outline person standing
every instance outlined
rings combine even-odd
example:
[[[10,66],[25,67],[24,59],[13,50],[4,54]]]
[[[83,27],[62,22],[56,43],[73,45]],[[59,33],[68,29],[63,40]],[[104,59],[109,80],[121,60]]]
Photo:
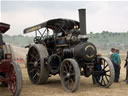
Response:
[[[121,63],[120,54],[119,56],[120,50],[118,49],[116,49],[116,51],[112,56],[112,62],[114,66],[115,74],[115,78],[114,82],[119,82],[120,73]]]
[[[111,52],[109,53],[109,57],[112,62],[112,56],[115,52],[115,48],[111,48]]]
[[[126,68],[126,76],[125,80],[128,85],[128,52],[127,50],[127,54],[125,62],[124,68]]]

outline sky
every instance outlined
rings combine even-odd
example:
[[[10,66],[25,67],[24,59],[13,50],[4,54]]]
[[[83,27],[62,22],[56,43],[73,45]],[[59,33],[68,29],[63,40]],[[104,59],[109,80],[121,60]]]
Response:
[[[52,1],[54,0],[48,1],[43,1],[39,0],[33,1],[17,0],[19,1],[5,0],[1,0],[0,3],[0,22],[4,22],[9,24],[11,25],[10,30],[6,33],[10,35],[15,35],[22,34],[23,36],[23,30],[28,27],[39,24],[46,21],[50,19],[61,18],[73,19],[79,21],[78,9],[84,8],[86,9],[87,23],[86,21],[87,27],[87,33],[94,32],[92,33],[102,32],[103,30],[113,32],[128,32],[128,1]],[[28,35],[33,35],[33,33],[29,33]]]

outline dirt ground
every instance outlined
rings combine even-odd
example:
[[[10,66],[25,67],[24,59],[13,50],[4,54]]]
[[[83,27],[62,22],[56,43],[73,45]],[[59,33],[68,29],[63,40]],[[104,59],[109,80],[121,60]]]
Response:
[[[47,84],[43,85],[35,85],[31,83],[28,77],[27,71],[24,64],[21,65],[22,70],[23,80],[23,86],[21,94],[21,96],[128,96],[128,85],[123,81],[125,77],[125,71],[123,67],[121,70],[120,83],[113,83],[111,87],[109,88],[103,88],[96,85],[94,85],[93,86],[92,81],[91,77],[87,78],[83,77],[81,77],[80,88],[75,93],[71,93],[64,91],[61,85],[60,79],[59,76],[54,76],[50,77]],[[10,95],[7,88],[0,88],[0,96],[10,96]]]
[[[20,65],[22,69],[23,81],[23,85],[22,89],[21,96],[128,96],[128,85],[125,85],[127,84],[123,81],[125,78],[125,69],[123,68],[124,62],[122,62],[122,65],[120,79],[120,83],[113,83],[111,87],[109,88],[103,88],[96,85],[93,85],[91,77],[87,78],[86,78],[82,76],[81,77],[80,86],[79,91],[78,89],[75,93],[71,93],[64,91],[64,90],[61,85],[60,78],[57,74],[57,76],[53,76],[49,78],[47,84],[41,85],[35,85],[31,83],[28,77],[27,71],[25,67],[25,64],[20,64]],[[10,96],[8,89],[9,88],[1,88],[0,86],[0,96]]]
[[[125,71],[122,67],[121,72],[121,76],[120,83],[113,83],[113,85],[109,88],[102,88],[92,84],[92,80],[90,76],[90,78],[81,77],[81,81],[79,90],[77,92],[73,93],[65,92],[62,87],[61,85],[59,76],[54,76],[49,78],[48,83],[44,85],[38,85],[30,84],[32,83],[28,80],[28,76],[26,70],[24,66],[22,66],[23,78],[24,83],[21,96],[101,96],[99,95],[104,96],[128,96],[128,84],[127,86],[125,82],[123,82],[125,75]]]

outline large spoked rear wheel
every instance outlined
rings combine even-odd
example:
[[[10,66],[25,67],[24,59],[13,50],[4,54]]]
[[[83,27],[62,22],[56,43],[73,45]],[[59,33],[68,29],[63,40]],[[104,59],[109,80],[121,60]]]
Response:
[[[93,82],[103,87],[106,87],[107,88],[111,86],[114,80],[115,74],[113,65],[109,58],[101,56],[100,58],[99,56],[99,61],[100,59],[99,63],[101,63],[96,66],[94,67],[96,67],[95,70],[95,71],[99,71],[100,73],[93,76]]]
[[[11,92],[13,96],[19,96],[22,88],[22,76],[21,69],[18,63],[14,62],[13,61],[11,65],[10,63],[10,69],[8,75],[9,79],[8,84],[8,88]]]
[[[27,69],[29,77],[32,82],[32,83],[37,84],[42,84],[46,83],[47,79],[48,81],[49,72],[47,66],[45,65],[45,61],[44,59],[48,57],[48,53],[46,49],[43,45],[39,44],[34,44],[36,45],[31,46],[28,52],[27,57]]]
[[[62,85],[65,90],[70,92],[74,92],[79,88],[80,82],[80,70],[77,62],[73,59],[65,59],[62,64],[60,68],[60,72],[61,82]]]

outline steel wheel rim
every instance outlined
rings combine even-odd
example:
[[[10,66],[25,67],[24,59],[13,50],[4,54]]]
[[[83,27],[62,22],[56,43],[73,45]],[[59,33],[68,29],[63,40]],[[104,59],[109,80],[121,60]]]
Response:
[[[40,73],[41,69],[40,71],[41,63],[40,56],[37,50],[35,49],[37,48],[32,47],[30,51],[29,51],[27,63],[28,72],[30,77],[33,82],[35,82],[39,79],[40,75]]]
[[[65,86],[68,90],[72,90],[74,87],[74,85],[76,81],[76,77],[74,68],[70,61],[66,61],[64,65],[62,67],[62,79],[65,85]]]

